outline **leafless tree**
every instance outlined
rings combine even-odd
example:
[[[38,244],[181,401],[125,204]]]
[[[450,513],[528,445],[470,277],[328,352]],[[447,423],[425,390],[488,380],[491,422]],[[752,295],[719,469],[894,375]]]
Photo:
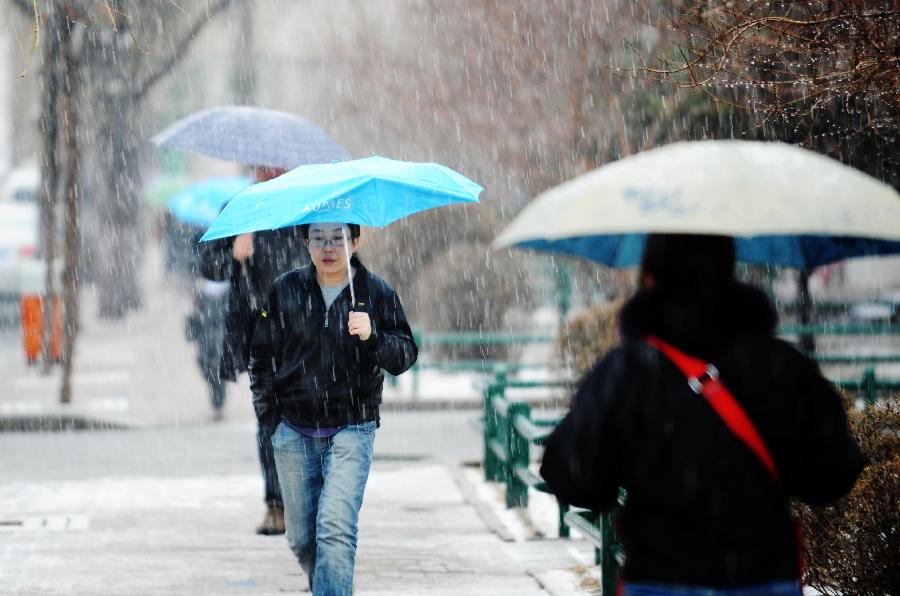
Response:
[[[137,273],[141,259],[138,213],[141,189],[140,146],[147,136],[138,129],[141,106],[149,91],[175,67],[210,20],[231,6],[234,0],[212,0],[191,6],[165,0],[142,2],[135,0],[104,0],[100,2],[85,0],[8,0],[30,18],[38,8],[35,38],[53,36],[47,26],[52,9],[61,11],[68,21],[81,23],[86,29],[83,57],[80,64],[86,114],[84,136],[95,142],[86,143],[86,163],[104,172],[84,171],[81,175],[93,177],[86,181],[104,227],[96,237],[97,250],[103,257],[103,265],[94,270],[99,286],[101,316],[119,318],[130,309],[140,306],[141,296]]]
[[[638,71],[647,76],[686,89],[697,90],[717,104],[750,114],[764,137],[796,142],[827,154],[900,186],[900,5],[894,0],[711,1],[707,0],[671,0],[666,11],[657,16],[654,22],[672,36],[673,45],[667,53],[646,60],[647,52],[634,52],[641,61]]]
[[[35,21],[34,41],[43,50],[43,93],[41,128],[43,139],[43,187],[41,201],[47,271],[45,294],[44,350],[48,349],[53,299],[57,193],[64,200],[63,302],[64,309],[61,402],[71,401],[70,381],[78,327],[78,290],[83,264],[78,262],[84,237],[79,216],[87,187],[93,184],[99,191],[97,201],[104,225],[101,249],[104,266],[98,268],[102,316],[117,317],[139,304],[139,288],[136,274],[139,262],[138,230],[139,194],[141,187],[137,143],[145,136],[137,131],[140,106],[149,91],[174,68],[209,20],[229,7],[233,0],[209,1],[190,15],[175,2],[157,1],[150,4],[123,0],[92,2],[85,0],[9,0],[10,4]],[[170,25],[179,31],[176,35],[161,35]],[[84,163],[96,164],[104,172],[90,171]],[[86,143],[83,139],[96,139],[97,143]]]

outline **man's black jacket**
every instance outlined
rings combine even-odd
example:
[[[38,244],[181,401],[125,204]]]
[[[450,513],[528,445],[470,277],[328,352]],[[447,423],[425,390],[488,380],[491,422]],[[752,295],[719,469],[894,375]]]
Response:
[[[399,299],[391,287],[379,277],[367,271],[355,256],[352,261],[356,269],[353,281],[357,302],[353,310],[368,312],[372,325],[372,335],[364,342],[348,333],[347,325],[351,304],[350,289],[346,287],[327,311],[313,265],[294,270],[277,278],[269,295],[267,308],[261,314],[256,326],[250,355],[250,374],[254,408],[260,421],[274,429],[282,415],[294,425],[309,427],[333,427],[377,419],[383,384],[383,369],[396,376],[409,369],[416,360],[418,351]]]
[[[248,369],[249,354],[254,328],[258,317],[277,276],[310,263],[299,227],[287,228],[253,233],[254,254],[242,264],[235,261],[232,255],[234,237],[202,243],[201,273],[204,277],[217,281],[229,280],[230,288],[222,359],[219,372],[222,379],[235,381],[238,375]]]
[[[735,284],[711,302],[688,291],[649,290],[638,293],[619,314],[624,343],[604,357],[587,376],[574,399],[570,412],[555,430],[546,446],[541,472],[554,494],[564,503],[601,511],[614,505],[620,486],[627,490],[627,500],[617,517],[617,531],[626,553],[625,577],[627,581],[710,586],[731,586],[795,579],[799,576],[797,550],[786,496],[821,505],[848,493],[863,467],[862,455],[849,432],[841,399],[813,362],[773,335],[777,319],[765,295],[747,286]],[[652,334],[687,353],[713,363],[720,371],[721,379],[747,413],[770,450],[784,485],[778,487],[753,452],[736,438],[702,397],[691,391],[681,370],[642,339]]]

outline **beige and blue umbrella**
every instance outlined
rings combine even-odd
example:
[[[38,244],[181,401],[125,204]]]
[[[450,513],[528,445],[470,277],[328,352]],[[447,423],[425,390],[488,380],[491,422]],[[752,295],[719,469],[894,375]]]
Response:
[[[675,143],[610,163],[549,190],[535,198],[492,243],[494,248],[514,247],[581,256],[616,268],[639,265],[647,233],[678,233],[734,236],[739,262],[810,268],[848,258],[900,253],[900,194],[893,188],[861,172],[819,154],[782,143],[746,141],[703,141]]]

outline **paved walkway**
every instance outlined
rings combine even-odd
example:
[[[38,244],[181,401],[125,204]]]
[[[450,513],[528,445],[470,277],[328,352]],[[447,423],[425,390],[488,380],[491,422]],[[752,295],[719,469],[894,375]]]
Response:
[[[4,594],[276,594],[301,592],[306,582],[282,537],[256,537],[247,525],[259,515],[259,479],[256,474],[235,475],[93,478],[85,480],[29,482],[6,482],[0,486],[0,511],[8,515],[0,532],[0,585]],[[534,577],[543,569],[571,567],[576,562],[559,541],[539,543],[540,557],[536,559],[534,545],[504,542],[489,530],[462,494],[447,465],[376,463],[367,491],[361,519],[356,595],[434,594],[548,594]]]
[[[262,514],[261,485],[254,448],[255,427],[245,381],[229,387],[225,423],[211,424],[207,392],[193,359],[193,347],[183,339],[182,326],[187,303],[184,292],[161,278],[151,253],[147,270],[145,308],[122,323],[97,321],[94,298],[87,292],[75,368],[73,405],[57,405],[58,373],[46,377],[25,364],[18,344],[0,344],[0,418],[73,416],[127,424],[129,430],[65,432],[0,433],[0,589],[1,594],[299,594],[306,582],[282,537],[259,537],[251,530]],[[505,542],[489,529],[479,514],[485,504],[472,501],[475,492],[458,469],[460,461],[478,460],[480,438],[472,423],[478,412],[390,412],[376,440],[376,457],[362,512],[356,594],[568,594],[548,584],[546,577],[591,558],[588,548],[564,541]]]

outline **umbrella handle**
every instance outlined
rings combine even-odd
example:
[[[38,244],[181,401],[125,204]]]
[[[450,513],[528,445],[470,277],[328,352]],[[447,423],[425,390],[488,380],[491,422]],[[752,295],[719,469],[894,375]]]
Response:
[[[348,277],[351,295],[351,311],[356,307],[356,303],[352,272],[351,263],[351,259],[349,250],[349,246],[347,238],[349,233],[349,226],[345,225],[342,225],[342,230],[343,242],[345,251],[347,267]]]

